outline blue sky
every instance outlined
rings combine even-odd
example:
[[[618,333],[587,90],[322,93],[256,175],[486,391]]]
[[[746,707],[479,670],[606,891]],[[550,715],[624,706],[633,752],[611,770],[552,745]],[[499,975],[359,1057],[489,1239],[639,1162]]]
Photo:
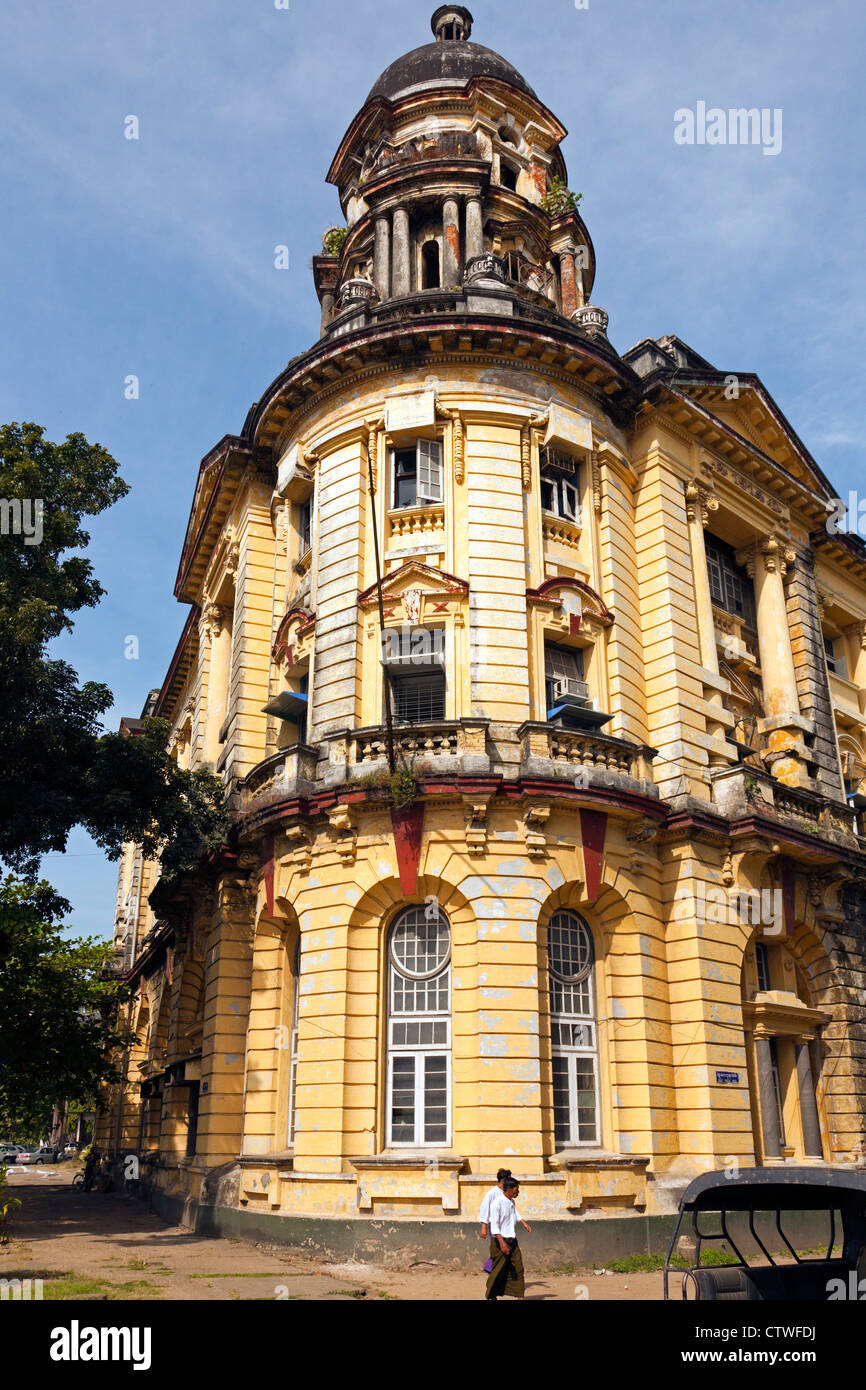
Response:
[[[226,432],[239,432],[249,405],[292,357],[318,337],[318,308],[308,267],[325,227],[341,220],[336,193],[323,179],[339,140],[381,70],[400,54],[428,41],[432,0],[289,1],[239,0],[5,0],[0,21],[0,177],[3,186],[0,371],[0,419],[37,420],[55,440],[76,429],[114,454],[132,493],[91,527],[90,558],[109,595],[56,648],[87,678],[109,683],[117,699],[108,723],[139,711],[149,687],[160,685],[185,616],[171,593],[199,460]],[[570,130],[563,150],[599,260],[593,300],[610,312],[610,339],[621,352],[643,337],[675,332],[721,369],[757,372],[843,496],[862,478],[864,295],[865,10],[857,0],[726,0],[592,0],[581,10],[570,0],[473,0],[474,39],[508,57]],[[682,146],[673,142],[674,112],[703,100],[708,106],[782,108],[784,142],[777,158],[751,146]],[[111,933],[115,871],[78,831],[65,855],[45,859],[44,874],[74,902],[73,926],[82,933]],[[274,247],[290,248],[290,269],[274,269]],[[139,140],[123,138],[128,115],[140,118]],[[125,399],[124,380],[139,376],[140,399]],[[139,660],[123,657],[128,635],[139,638]]]

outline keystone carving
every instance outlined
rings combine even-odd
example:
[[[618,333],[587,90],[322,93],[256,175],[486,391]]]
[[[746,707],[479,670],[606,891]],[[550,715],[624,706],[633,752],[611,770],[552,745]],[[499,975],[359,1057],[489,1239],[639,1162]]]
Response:
[[[547,851],[546,836],[546,824],[550,815],[550,806],[528,806],[524,814],[525,841],[527,853],[530,858],[538,859],[546,856]]]
[[[480,796],[464,795],[463,800],[466,827],[465,834],[465,842],[468,855],[475,857],[481,856],[486,852],[488,832],[486,821],[490,796]]]
[[[328,815],[330,829],[334,838],[337,852],[344,864],[353,864],[356,858],[358,830],[352,819],[349,807],[341,804],[329,810]]]
[[[307,827],[299,824],[286,829],[285,836],[289,849],[288,860],[299,871],[304,872],[310,869],[312,858],[312,837]]]
[[[626,839],[631,848],[629,866],[632,873],[636,873],[646,866],[647,858],[646,851],[644,847],[657,837],[659,829],[658,822],[645,817],[627,834]]]

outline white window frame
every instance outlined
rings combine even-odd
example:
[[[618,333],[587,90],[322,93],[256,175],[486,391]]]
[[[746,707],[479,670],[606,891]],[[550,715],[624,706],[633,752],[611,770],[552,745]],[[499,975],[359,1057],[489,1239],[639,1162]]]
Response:
[[[421,506],[443,502],[443,442],[441,438],[430,439],[421,437],[415,440],[415,485],[416,499],[414,504],[400,506],[397,501],[397,483],[396,470],[394,465],[396,454],[407,452],[414,446],[408,445],[403,448],[392,447],[390,452],[391,460],[391,505],[393,510],[406,510],[409,505]]]
[[[568,1083],[569,1137],[563,1140],[557,1136],[555,1107],[552,1103],[552,1117],[555,1147],[562,1149],[583,1148],[598,1148],[602,1143],[601,1091],[600,1082],[600,1057],[598,1043],[598,1014],[595,943],[591,929],[579,914],[566,909],[554,914],[548,927],[547,950],[548,991],[551,1034],[551,1058],[566,1060]],[[557,917],[571,917],[587,934],[590,947],[590,962],[587,970],[567,980],[552,971],[550,955],[550,931]],[[595,1125],[595,1135],[590,1139],[577,1139],[579,1116],[578,1112],[575,1058],[589,1057],[593,1065],[593,1082]],[[587,980],[589,987],[589,1012],[582,1014],[564,1010],[554,1010],[552,983],[554,979],[566,985]],[[555,1040],[555,1030],[560,1023],[589,1028],[591,1044],[565,1045]]]
[[[447,927],[449,943],[446,958],[435,971],[424,976],[409,974],[396,959],[391,946],[396,932],[412,911],[425,911],[424,906],[408,907],[396,917],[389,930],[387,940],[387,997],[388,1001],[387,1034],[386,1147],[397,1149],[442,1149],[450,1147],[452,1139],[452,1048],[451,925],[444,913],[437,914]],[[393,1132],[394,1059],[411,1055],[414,1060],[413,1139],[395,1139]],[[410,1011],[394,1008],[395,978],[397,974],[408,980],[421,981],[439,980],[445,974],[447,989],[447,1005],[446,1009]],[[433,1140],[425,1139],[425,1085],[427,1060],[434,1057],[445,1057],[445,1138]],[[393,1044],[393,1026],[398,1023],[445,1023],[445,1041],[441,1043],[419,1044]]]
[[[553,515],[579,524],[581,520],[581,504],[579,487],[560,474],[542,470],[540,482],[553,487],[553,508],[545,507],[542,493],[542,511],[548,515]]]
[[[292,992],[289,1063],[288,1112],[287,1141],[289,1146],[293,1146],[296,1130],[296,1106],[299,1018],[299,996],[301,941],[299,936],[293,953],[291,970]]]

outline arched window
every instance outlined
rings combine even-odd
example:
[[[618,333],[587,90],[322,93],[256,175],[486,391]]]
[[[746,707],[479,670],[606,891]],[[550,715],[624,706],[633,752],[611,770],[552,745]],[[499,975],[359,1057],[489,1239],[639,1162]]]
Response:
[[[553,916],[548,929],[548,955],[551,1025],[554,1124],[555,1142],[560,1146],[597,1145],[600,1141],[598,1111],[598,1060],[593,941],[588,925],[574,912],[560,911]]]
[[[439,288],[441,284],[440,267],[440,255],[438,242],[434,240],[424,242],[421,249],[422,261],[422,289]]]
[[[298,1051],[299,989],[301,940],[299,934],[292,957],[291,980],[291,1014],[289,1071],[288,1122],[288,1144],[293,1144],[296,1125],[296,1082]]]
[[[388,1059],[388,1144],[395,1146],[447,1145],[450,1141],[450,974],[451,938],[448,918],[431,906],[416,906],[401,913],[390,931],[388,949],[389,1016]]]

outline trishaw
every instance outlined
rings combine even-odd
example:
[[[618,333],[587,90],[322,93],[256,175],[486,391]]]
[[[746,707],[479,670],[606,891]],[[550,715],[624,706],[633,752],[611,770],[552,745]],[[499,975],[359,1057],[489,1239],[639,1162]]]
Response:
[[[682,1299],[701,1301],[829,1301],[835,1299],[866,1299],[866,1171],[827,1167],[787,1166],[742,1169],[733,1177],[713,1171],[694,1179],[681,1198],[677,1222],[664,1265],[664,1299],[668,1298],[670,1273],[683,1273]],[[799,1254],[783,1228],[783,1216],[796,1213],[823,1213],[826,1224],[826,1250],[816,1256]],[[686,1271],[671,1265],[684,1219],[695,1241],[694,1264]],[[708,1241],[725,1241],[731,1256],[730,1264],[701,1266],[702,1245]],[[763,1219],[763,1235],[755,1228],[758,1214],[773,1216],[772,1235]],[[780,1241],[785,1249],[771,1251],[768,1245]],[[741,1252],[748,1248],[750,1260]]]

